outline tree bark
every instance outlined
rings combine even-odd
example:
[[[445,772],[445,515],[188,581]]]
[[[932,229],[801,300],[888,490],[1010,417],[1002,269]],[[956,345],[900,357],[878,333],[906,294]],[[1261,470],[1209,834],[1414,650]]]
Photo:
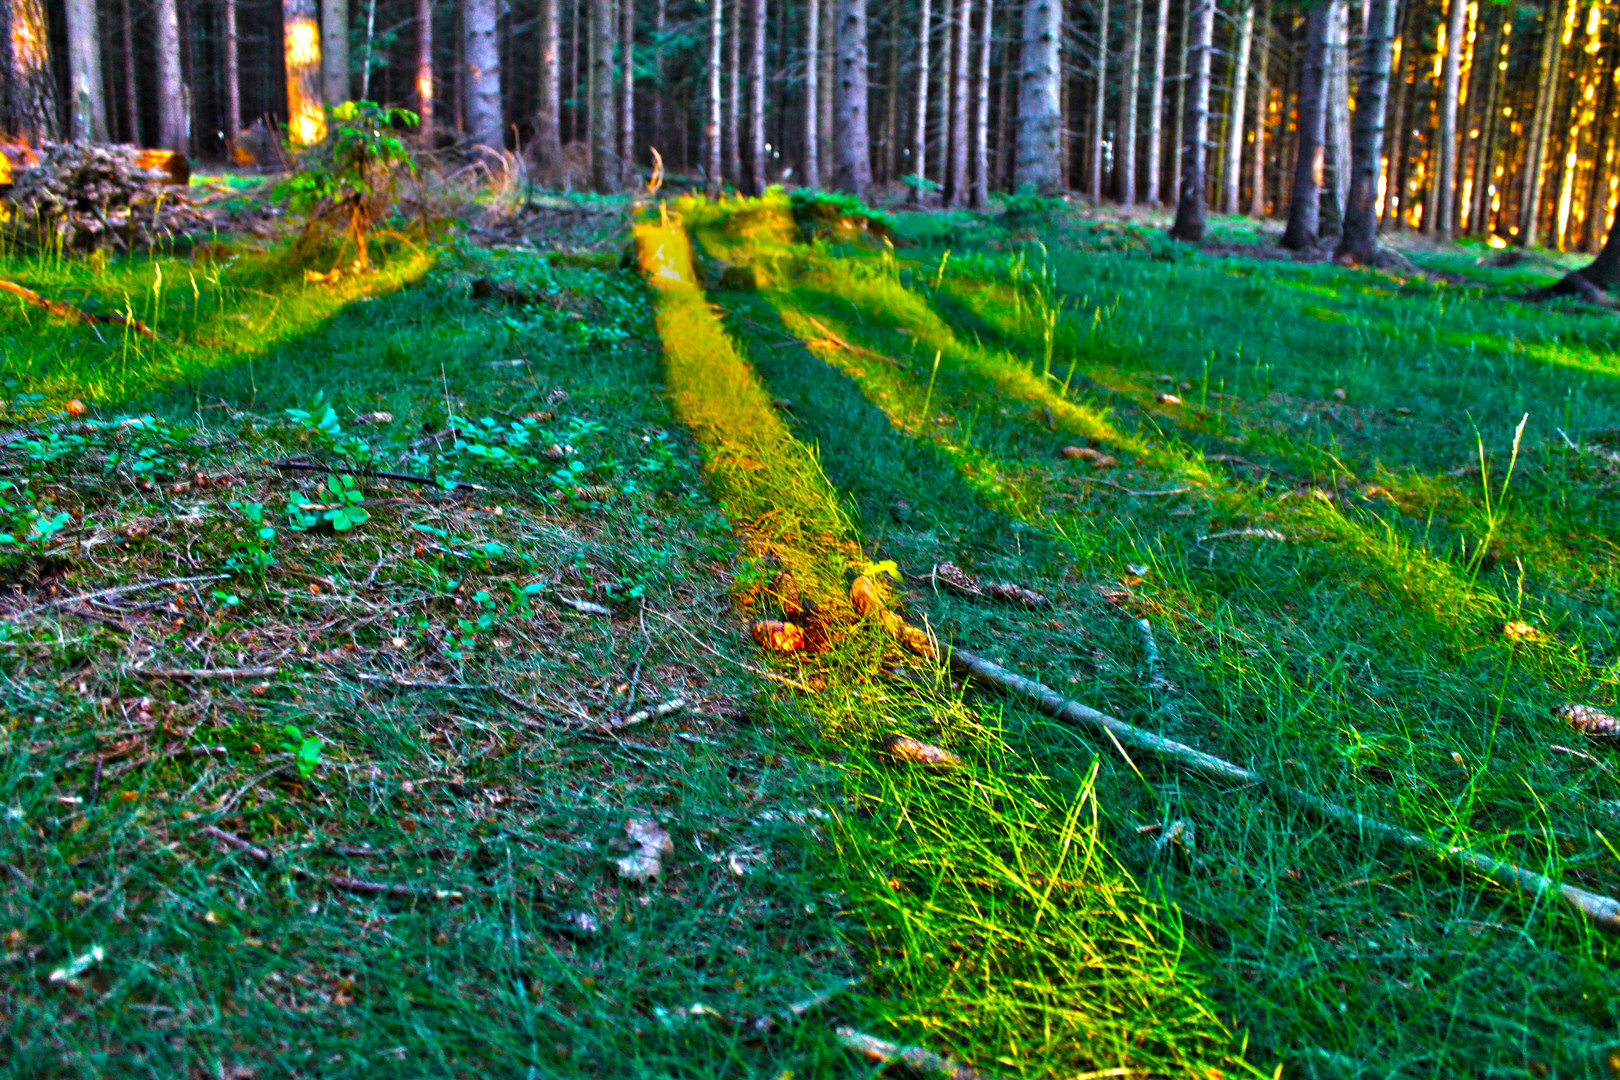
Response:
[[[834,118],[834,106],[836,98],[837,8],[836,0],[822,0],[821,65],[818,80],[818,103],[819,137],[822,181],[825,185],[836,168],[835,162],[836,156]]]
[[[1265,218],[1267,211],[1266,184],[1266,128],[1269,117],[1269,67],[1271,24],[1270,0],[1262,0],[1256,30],[1254,45],[1257,56],[1255,87],[1256,93],[1253,149],[1251,160],[1251,192],[1248,215],[1254,218]]]
[[[633,179],[636,158],[635,149],[636,136],[635,129],[635,0],[618,0],[620,8],[620,25],[619,30],[620,54],[619,68],[621,75],[619,94],[618,138],[620,172],[619,180],[621,188],[628,187]]]
[[[1231,88],[1225,160],[1223,172],[1223,212],[1235,216],[1239,211],[1241,192],[1242,155],[1247,103],[1247,86],[1255,17],[1254,5],[1249,1],[1242,9],[1236,30],[1237,46]]]
[[[1499,15],[1488,59],[1488,73],[1483,127],[1474,166],[1474,196],[1470,210],[1470,231],[1480,233],[1491,230],[1489,186],[1493,183],[1502,90],[1504,82],[1501,65],[1507,58],[1504,29],[1510,24],[1505,15]],[[1608,90],[1612,93],[1613,83],[1611,79]]]
[[[951,107],[952,101],[955,19],[953,13],[953,0],[941,0],[940,9],[941,45],[939,61],[939,84],[936,96],[939,122],[937,128],[937,173],[943,199],[948,199],[952,126]]]
[[[1378,177],[1381,173],[1384,131],[1398,0],[1370,0],[1357,94],[1352,141],[1352,171],[1341,240],[1334,254],[1335,261],[1363,265],[1374,265],[1376,257]]]
[[[140,115],[134,40],[134,16],[129,0],[119,0],[120,12],[120,28],[122,40],[122,69],[124,96],[124,138],[137,145],[141,144]]]
[[[752,0],[750,23],[752,42],[749,58],[748,143],[749,176],[748,190],[751,195],[763,195],[766,185],[766,142],[765,133],[767,0]]]
[[[1022,189],[1027,185],[1044,194],[1055,194],[1061,189],[1063,170],[1060,158],[1061,134],[1061,61],[1062,7],[1059,0],[1025,0],[1021,46],[1021,76],[1014,172],[1014,189]]]
[[[954,17],[951,98],[951,155],[946,187],[946,206],[958,206],[967,204],[971,182],[969,167],[969,109],[972,0],[957,0]]]
[[[1348,3],[1344,0],[1331,0],[1332,18],[1329,33],[1326,75],[1324,86],[1324,169],[1319,226],[1319,236],[1338,236],[1342,231],[1342,221],[1350,171],[1349,90],[1348,67]]]
[[[1399,230],[1408,211],[1406,190],[1409,183],[1411,124],[1408,120],[1417,89],[1412,84],[1416,74],[1420,51],[1417,12],[1418,5],[1408,3],[1398,44],[1398,63],[1393,66],[1392,77],[1394,81],[1392,115],[1389,130],[1392,134],[1386,177],[1384,208],[1380,225],[1381,231]]]
[[[725,174],[734,186],[740,186],[741,172],[741,130],[742,112],[741,59],[742,11],[745,0],[733,0],[727,29],[728,37],[726,44],[727,94],[725,124]]]
[[[593,188],[600,194],[610,193],[617,188],[620,169],[616,151],[614,95],[614,49],[617,25],[614,0],[592,0],[591,15],[592,48],[591,127]]]
[[[1182,152],[1181,182],[1176,217],[1170,233],[1173,239],[1196,243],[1203,239],[1205,228],[1205,191],[1214,13],[1215,0],[1193,0],[1189,15],[1188,84],[1184,128],[1186,134]]]
[[[324,135],[324,121],[316,85],[319,66],[318,28],[315,22],[313,0],[284,0],[283,11],[289,103],[289,133],[296,144],[305,145],[305,136],[313,132],[312,143]],[[183,154],[189,150],[190,123],[180,56],[181,45],[176,0],[158,0],[155,6],[158,83],[158,145]],[[295,99],[295,85],[301,97]]]
[[[806,63],[804,117],[804,185],[812,189],[820,187],[820,120],[819,116],[820,18],[820,0],[808,0],[806,23]]]
[[[921,0],[915,99],[914,126],[911,164],[914,175],[920,178],[927,178],[927,136],[930,70],[931,19],[931,0]]]
[[[560,0],[540,0],[538,35],[539,39],[539,77],[536,140],[536,152],[539,163],[544,167],[555,167],[561,158],[561,45]],[[431,18],[431,0],[417,0],[420,20],[424,17],[421,11],[425,9],[427,19]],[[431,53],[426,58],[431,65]]]
[[[1126,207],[1134,206],[1137,190],[1137,149],[1138,109],[1141,72],[1142,0],[1125,0],[1126,41],[1124,81],[1121,90],[1120,128],[1116,151],[1116,168],[1118,192],[1121,204]]]
[[[1148,124],[1148,144],[1146,154],[1146,181],[1145,200],[1148,206],[1160,206],[1163,200],[1161,184],[1163,145],[1162,136],[1162,118],[1164,103],[1165,62],[1169,36],[1169,0],[1158,0],[1152,67]]]
[[[836,62],[834,120],[834,189],[864,198],[871,184],[868,114],[867,37],[866,0],[837,0]]]
[[[1103,197],[1103,153],[1106,119],[1106,91],[1107,87],[1109,22],[1110,8],[1109,0],[1100,0],[1095,71],[1095,95],[1090,155],[1089,192],[1093,199],[1100,202]],[[1068,125],[1059,125],[1066,129]]]
[[[70,89],[69,136],[74,141],[107,141],[107,132],[100,50],[100,39],[95,0],[65,0],[65,17]]]
[[[1172,129],[1169,150],[1169,180],[1167,190],[1178,206],[1182,171],[1182,149],[1187,92],[1189,30],[1191,21],[1189,8],[1182,12],[1178,37],[1176,90],[1174,106],[1172,110]]]
[[[992,53],[994,38],[994,0],[984,0],[978,69],[975,85],[973,132],[974,181],[972,204],[975,209],[982,209],[986,206],[991,185],[989,143],[989,113],[992,77]]]
[[[237,0],[223,0],[223,51],[226,143],[228,148],[234,151],[237,139],[242,127],[239,52],[239,41]]]
[[[1544,181],[1544,161],[1554,103],[1557,76],[1561,61],[1561,41],[1564,16],[1563,0],[1549,0],[1548,9],[1543,19],[1538,88],[1530,124],[1532,131],[1531,143],[1525,161],[1525,182],[1523,186],[1519,228],[1516,240],[1519,246],[1532,247],[1538,242],[1540,210]]]
[[[903,90],[901,79],[901,21],[900,16],[901,0],[891,0],[889,15],[890,29],[886,50],[887,58],[881,144],[882,148],[882,184],[892,183],[898,176],[900,146],[902,139],[900,127],[901,105]]]
[[[322,85],[324,101],[329,106],[336,106],[349,99],[350,72],[349,67],[349,21],[348,0],[320,0],[321,19]]]
[[[708,88],[705,133],[706,171],[707,191],[711,199],[719,195],[722,184],[722,35],[724,0],[709,0]]]
[[[667,0],[656,0],[654,24],[652,108],[650,139],[655,146],[665,146],[665,120],[666,73],[664,59],[664,49],[667,21]],[[683,115],[683,129],[687,126]]]
[[[1311,246],[1318,238],[1324,152],[1325,92],[1327,56],[1333,5],[1325,3],[1309,9],[1297,122],[1297,150],[1287,226],[1281,242],[1286,249],[1301,250]]]
[[[496,151],[503,150],[504,144],[500,61],[498,43],[498,0],[464,0],[463,18],[467,95],[465,108],[468,134],[474,144]],[[604,126],[611,140],[611,124]],[[606,84],[611,95],[611,76]]]
[[[1439,144],[1439,186],[1437,210],[1435,218],[1436,230],[1441,237],[1449,237],[1456,227],[1458,123],[1461,57],[1468,0],[1450,0],[1446,48],[1443,65]]]

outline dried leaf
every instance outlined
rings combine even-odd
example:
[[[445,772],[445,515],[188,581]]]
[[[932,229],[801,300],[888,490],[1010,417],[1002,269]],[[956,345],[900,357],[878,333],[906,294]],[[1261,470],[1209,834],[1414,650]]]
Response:
[[[558,602],[584,614],[599,615],[612,615],[611,609],[599,604],[571,597],[557,596]]]
[[[618,859],[615,863],[620,876],[628,880],[643,883],[661,874],[661,860],[654,856],[650,856],[637,852]]]
[[[985,593],[995,599],[1029,608],[1045,607],[1050,605],[1050,600],[1045,595],[1017,584],[1003,582],[985,587]]]
[[[959,766],[962,762],[957,756],[941,748],[910,737],[891,733],[883,739],[884,748],[893,756],[903,761],[932,767],[947,768]]]
[[[756,642],[762,647],[773,651],[786,652],[794,652],[803,649],[805,645],[805,635],[803,629],[791,621],[765,620],[755,623],[752,630]]]
[[[1546,634],[1530,624],[1520,621],[1508,621],[1501,624],[1498,629],[1502,636],[1513,642],[1524,642],[1545,643],[1549,640]]]
[[[1174,394],[1168,393],[1160,393],[1155,396],[1155,400],[1158,404],[1165,405],[1178,405],[1182,404],[1181,398]]]
[[[1554,717],[1566,723],[1575,730],[1591,737],[1613,742],[1620,742],[1620,718],[1588,705],[1566,703],[1554,707],[1551,711]]]
[[[947,562],[935,565],[932,571],[932,578],[936,583],[944,585],[954,591],[972,597],[982,597],[983,593],[981,586],[976,579],[952,563]]]
[[[873,579],[865,575],[860,575],[852,582],[850,590],[850,599],[857,612],[864,617],[871,617],[884,611],[886,606]]]
[[[666,857],[672,855],[674,851],[673,841],[669,833],[654,819],[634,819],[626,823],[626,832],[630,839],[636,842],[645,855]]]

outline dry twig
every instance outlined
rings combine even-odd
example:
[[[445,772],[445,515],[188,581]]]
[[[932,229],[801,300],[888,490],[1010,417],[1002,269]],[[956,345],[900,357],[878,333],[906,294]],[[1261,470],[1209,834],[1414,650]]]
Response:
[[[985,1075],[972,1068],[949,1057],[921,1047],[907,1046],[881,1039],[842,1025],[836,1031],[839,1042],[847,1048],[873,1061],[887,1064],[900,1063],[923,1075],[948,1080],[986,1080]]]
[[[4,621],[14,621],[55,608],[71,606],[92,601],[106,599],[134,592],[185,584],[215,582],[229,579],[228,573],[187,577],[169,578],[117,587],[51,601],[7,615]]]
[[[376,882],[343,876],[325,875],[297,866],[290,866],[289,871],[307,879],[321,882],[335,888],[356,893],[440,900],[454,900],[463,898],[463,893],[455,890],[427,889],[398,884]],[[268,851],[212,825],[203,827],[203,833],[219,840],[235,850],[241,851],[268,865],[273,865],[276,859]]]
[[[0,280],[0,290],[16,295],[28,304],[45,309],[51,314],[81,323],[125,326],[146,337],[157,340],[160,336],[140,320],[116,314],[111,315],[88,312],[62,301],[47,299],[31,289],[7,280]]]

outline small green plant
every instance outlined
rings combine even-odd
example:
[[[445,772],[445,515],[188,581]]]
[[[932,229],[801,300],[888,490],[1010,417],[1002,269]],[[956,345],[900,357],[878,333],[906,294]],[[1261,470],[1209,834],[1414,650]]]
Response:
[[[1057,212],[1066,207],[1062,199],[1040,194],[1033,185],[1027,184],[1020,187],[1017,192],[997,195],[994,200],[1001,205],[1003,223],[1010,228],[1020,229],[1046,222]]]
[[[912,201],[920,204],[925,201],[926,196],[938,193],[941,189],[940,184],[917,174],[913,173],[901,176],[901,183],[908,189]]]
[[[265,520],[265,507],[259,503],[232,501],[226,505],[242,515],[246,522],[246,528],[232,544],[233,555],[225,561],[227,568],[239,573],[257,577],[276,562],[271,546],[277,534],[276,529]]]
[[[336,532],[346,532],[370,519],[369,514],[360,504],[364,501],[364,496],[351,476],[332,473],[319,488],[319,496],[328,499],[328,504],[314,504],[304,501],[302,496],[294,495],[289,501],[287,512],[289,527],[295,531],[306,531],[324,526]]]
[[[283,734],[287,737],[282,746],[285,751],[294,755],[295,764],[301,776],[307,779],[311,776],[321,759],[322,739],[313,733],[305,735],[296,724],[287,724],[283,729]]]
[[[351,101],[334,108],[328,138],[303,159],[300,171],[277,186],[275,195],[286,198],[292,210],[307,215],[306,241],[316,238],[334,223],[341,225],[346,240],[356,247],[355,270],[369,271],[369,240],[372,229],[392,211],[400,175],[415,170],[399,132],[415,127],[420,120],[414,112],[366,101]]]

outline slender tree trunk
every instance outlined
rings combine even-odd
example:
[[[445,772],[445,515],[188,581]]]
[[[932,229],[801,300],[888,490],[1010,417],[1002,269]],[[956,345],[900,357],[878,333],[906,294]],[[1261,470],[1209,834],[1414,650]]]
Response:
[[[617,26],[615,0],[592,0],[591,14],[592,60],[592,99],[591,106],[592,176],[594,189],[600,194],[610,193],[618,187],[620,168],[616,152],[614,74],[614,50]]]
[[[1189,80],[1184,125],[1186,140],[1182,148],[1183,165],[1176,217],[1170,233],[1174,239],[1195,243],[1202,241],[1205,229],[1205,197],[1211,67],[1215,0],[1193,0],[1189,16]]]
[[[504,149],[500,60],[498,44],[498,0],[465,0],[463,19],[467,87],[466,120],[469,135],[475,144],[497,151]],[[611,77],[607,85],[611,94]],[[610,124],[606,130],[611,134]]]
[[[124,93],[124,137],[133,144],[141,145],[140,115],[134,39],[134,16],[129,0],[119,0],[120,12],[120,30],[122,38],[122,77]]]
[[[633,179],[636,159],[635,104],[635,48],[636,0],[618,0],[620,7],[620,59],[618,67],[621,74],[619,94],[618,140],[620,168],[620,188],[628,187]],[[763,76],[759,93],[763,96]],[[756,1],[763,7],[763,0]]]
[[[1189,45],[1189,31],[1191,23],[1191,10],[1189,6],[1182,13],[1178,38],[1176,91],[1172,119],[1172,128],[1170,144],[1168,148],[1170,165],[1167,192],[1179,203],[1180,199],[1183,153],[1183,138],[1186,109]]]
[[[349,99],[349,21],[348,0],[320,0],[322,28],[321,40],[322,62],[322,87],[325,104],[335,106]]]
[[[836,62],[834,120],[834,189],[863,197],[871,186],[868,109],[867,46],[866,0],[837,0]]]
[[[1269,0],[1262,0],[1257,24],[1254,44],[1257,64],[1255,86],[1256,93],[1253,150],[1251,160],[1251,193],[1248,214],[1254,218],[1263,218],[1267,215],[1266,182],[1266,128],[1269,117],[1269,102],[1270,88],[1268,80],[1271,32],[1271,12]]]
[[[885,115],[883,125],[883,180],[885,184],[894,182],[898,176],[900,145],[902,141],[900,103],[903,96],[901,77],[901,0],[893,0],[890,11],[890,32],[887,50],[888,58],[885,97]]]
[[[1028,185],[1045,194],[1055,194],[1062,185],[1063,164],[1060,158],[1061,136],[1061,64],[1062,6],[1059,0],[1025,0],[1021,46],[1021,77],[1014,173],[1015,190]]]
[[[1343,0],[1332,0],[1324,99],[1324,181],[1322,185],[1319,236],[1338,236],[1342,231],[1342,220],[1350,170],[1348,74],[1348,4]]]
[[[937,174],[943,198],[948,200],[950,177],[950,163],[952,124],[951,109],[952,100],[955,20],[953,13],[953,0],[940,0],[940,12],[941,46],[939,58],[939,82],[936,96],[938,113],[937,138]]]
[[[978,69],[975,84],[973,135],[974,181],[972,204],[975,209],[986,207],[990,188],[989,115],[992,75],[992,53],[994,37],[994,0],[984,0]]]
[[[1161,184],[1163,145],[1162,134],[1165,64],[1169,35],[1169,0],[1157,0],[1157,9],[1152,66],[1148,123],[1148,143],[1146,155],[1146,182],[1145,200],[1148,206],[1158,207],[1164,200]]]
[[[741,186],[741,124],[742,118],[741,55],[742,11],[745,0],[733,0],[727,30],[726,54],[727,72],[727,94],[725,132],[726,177],[736,186]]]
[[[1093,199],[1100,202],[1103,197],[1103,166],[1106,117],[1106,98],[1108,63],[1109,20],[1110,8],[1109,0],[1100,0],[1099,11],[1097,50],[1095,68],[1095,99],[1093,113],[1094,121],[1092,129],[1089,191]]]
[[[1142,0],[1125,0],[1126,42],[1124,80],[1121,90],[1120,131],[1116,151],[1116,166],[1119,198],[1124,207],[1134,206],[1137,192],[1137,150],[1138,112],[1141,76]]]
[[[242,127],[237,0],[223,0],[223,51],[226,141],[229,149],[235,151],[237,139]]]
[[[1318,237],[1324,151],[1325,91],[1328,46],[1333,15],[1332,3],[1309,8],[1297,122],[1298,144],[1287,226],[1281,242],[1284,247],[1300,251],[1312,245]]]
[[[967,204],[971,183],[969,168],[969,91],[970,87],[969,72],[970,63],[972,0],[957,0],[954,17],[951,91],[950,164],[946,185],[946,206],[958,206]]]
[[[1471,232],[1483,233],[1491,230],[1489,189],[1494,180],[1502,90],[1505,81],[1500,66],[1508,58],[1504,40],[1509,20],[1503,15],[1498,18],[1488,59],[1488,76],[1481,137],[1474,167],[1473,197],[1469,217]],[[1614,89],[1612,79],[1608,90]],[[1594,227],[1599,223],[1594,216]]]
[[[1241,194],[1241,172],[1244,128],[1247,102],[1247,86],[1255,17],[1254,5],[1251,1],[1243,6],[1236,30],[1237,37],[1232,86],[1229,97],[1229,116],[1223,177],[1223,212],[1230,215],[1238,214]]]
[[[1398,0],[1370,0],[1361,67],[1359,72],[1352,144],[1352,171],[1341,240],[1335,253],[1335,261],[1371,266],[1376,260],[1378,178],[1381,172],[1384,130]]]
[[[748,123],[749,193],[756,196],[764,194],[766,184],[766,140],[765,136],[767,0],[752,0],[750,23],[752,42],[749,58],[748,80],[749,84]]]
[[[1406,194],[1409,183],[1411,128],[1409,117],[1415,110],[1416,88],[1411,84],[1417,71],[1420,49],[1416,4],[1408,3],[1400,37],[1397,43],[1398,62],[1393,66],[1392,76],[1394,80],[1392,116],[1389,130],[1393,133],[1386,173],[1386,192],[1380,231],[1399,230],[1409,209]]]
[[[324,134],[324,123],[317,86],[319,67],[319,41],[313,0],[284,0],[283,9],[289,104],[289,133],[297,146],[316,141]],[[158,144],[163,148],[184,153],[189,149],[189,118],[181,63],[178,12],[175,0],[158,0],[153,10],[157,25],[156,43],[158,78]]]
[[[1438,204],[1435,220],[1437,232],[1444,237],[1455,231],[1457,214],[1457,177],[1458,119],[1461,59],[1468,0],[1450,0],[1446,48],[1443,66],[1439,145],[1439,181]]]
[[[1538,243],[1540,210],[1544,183],[1544,163],[1552,113],[1554,109],[1557,77],[1561,61],[1561,40],[1564,17],[1563,0],[1549,0],[1547,11],[1543,19],[1538,88],[1531,120],[1532,137],[1525,163],[1525,179],[1520,214],[1520,227],[1516,239],[1519,246],[1533,247]]]
[[[1593,164],[1584,219],[1583,251],[1591,252],[1601,244],[1601,216],[1605,208],[1608,191],[1607,179],[1614,125],[1615,85],[1615,72],[1612,65],[1603,65],[1601,82],[1604,87],[1601,105],[1597,114],[1598,127],[1591,157]],[[1474,189],[1476,193],[1485,191],[1483,185],[1476,183]],[[1473,201],[1477,205],[1484,200],[1477,193]],[[1598,59],[1604,58],[1600,51]]]
[[[1484,131],[1489,122],[1483,111],[1495,65],[1491,62],[1493,9],[1476,4],[1475,17],[1470,22],[1468,61],[1468,77],[1461,93],[1457,167],[1456,208],[1452,220],[1457,231],[1468,234],[1481,189],[1473,183],[1481,153]]]
[[[834,107],[836,99],[837,47],[837,0],[822,0],[821,65],[818,81],[818,107],[821,172],[824,186],[830,183],[830,177],[835,170],[836,149],[835,144]]]
[[[1021,64],[1017,42],[1009,38],[1004,47],[997,110],[997,129],[994,154],[997,188],[1010,189],[1013,182],[1013,145],[1015,141],[1011,135],[1015,102],[1015,89]]]
[[[718,197],[722,184],[722,33],[724,0],[709,0],[709,37],[705,139],[707,192],[711,198]]]
[[[70,138],[74,141],[106,141],[108,137],[100,51],[100,37],[95,0],[65,0],[65,13],[70,95]]]
[[[560,0],[540,0],[538,35],[539,39],[539,76],[537,122],[535,137],[537,158],[543,167],[555,167],[561,159],[561,45]],[[417,0],[419,25],[424,21],[430,22],[432,0]],[[431,64],[431,52],[427,60]]]
[[[654,145],[664,148],[666,135],[665,113],[666,109],[666,75],[664,59],[664,49],[667,21],[667,0],[656,0],[654,24],[653,57],[652,119],[650,138]]]
[[[930,71],[931,11],[931,0],[921,0],[916,83],[912,162],[913,173],[920,178],[927,178],[927,137]]]
[[[819,115],[820,19],[820,0],[807,0],[806,35],[806,63],[804,113],[804,186],[814,189],[820,187],[820,119]]]

